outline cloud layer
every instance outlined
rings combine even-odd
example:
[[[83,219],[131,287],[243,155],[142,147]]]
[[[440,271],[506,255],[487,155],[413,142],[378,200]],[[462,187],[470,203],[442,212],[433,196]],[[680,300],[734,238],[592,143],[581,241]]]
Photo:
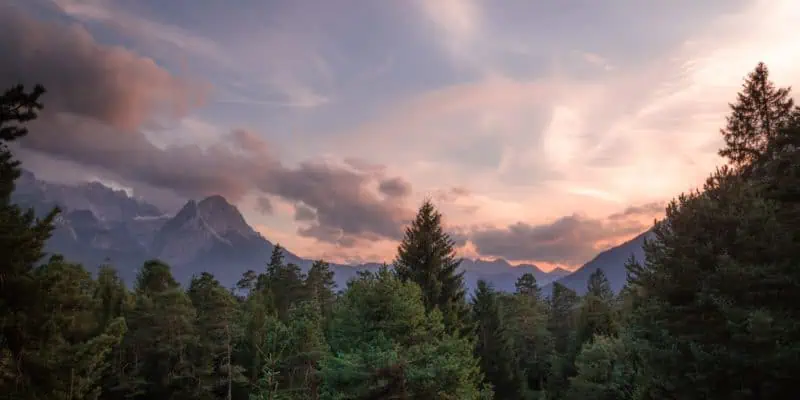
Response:
[[[27,167],[59,177],[101,177],[172,207],[187,199],[220,193],[238,204],[252,225],[301,254],[344,260],[390,260],[403,226],[423,198],[434,198],[463,254],[576,266],[606,247],[639,233],[663,212],[664,201],[696,185],[718,164],[719,127],[745,73],[763,59],[780,86],[800,85],[800,51],[793,40],[800,32],[800,6],[793,0],[679,0],[657,4],[633,0],[540,2],[462,0],[383,2],[290,0],[244,0],[235,8],[211,2],[201,4],[147,0],[124,2],[97,0],[11,0],[0,7],[0,85],[44,83],[46,112],[19,149]]]
[[[517,261],[535,260],[553,264],[572,266],[581,264],[599,252],[650,228],[654,220],[663,215],[665,204],[653,203],[639,206],[629,207],[618,213],[612,214],[602,220],[578,214],[561,217],[549,223],[537,225],[520,222],[515,223],[503,228],[478,229],[470,234],[470,240],[475,246],[478,253],[483,255],[500,257]]]
[[[410,211],[398,200],[410,193],[411,185],[397,177],[386,177],[322,161],[307,161],[295,167],[285,166],[264,140],[250,130],[234,129],[206,148],[195,145],[156,147],[141,130],[148,126],[156,126],[163,110],[169,110],[171,118],[183,117],[200,99],[195,92],[199,87],[183,81],[149,59],[120,48],[98,44],[88,32],[79,27],[39,22],[12,8],[7,9],[0,17],[0,50],[10,62],[0,63],[0,85],[43,83],[48,89],[45,112],[33,127],[34,132],[22,142],[24,148],[113,173],[129,185],[143,184],[170,190],[185,198],[196,198],[220,193],[236,203],[251,190],[278,196],[285,200],[305,204],[299,220],[305,223],[299,234],[352,247],[359,239],[382,238],[397,239]],[[271,208],[262,200],[260,206],[264,211]],[[381,195],[372,187],[378,184]]]

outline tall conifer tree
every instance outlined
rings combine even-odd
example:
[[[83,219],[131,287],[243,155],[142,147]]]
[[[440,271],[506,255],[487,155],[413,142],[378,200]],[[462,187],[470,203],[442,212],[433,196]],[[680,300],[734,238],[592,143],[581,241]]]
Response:
[[[44,256],[43,248],[53,229],[53,223],[59,210],[54,210],[42,220],[37,220],[32,210],[23,210],[10,202],[16,179],[20,176],[20,162],[13,157],[8,144],[27,135],[28,131],[24,124],[35,119],[43,106],[39,100],[45,91],[40,85],[28,92],[21,84],[0,93],[0,296],[0,360],[0,383],[0,391],[9,395],[25,391],[37,374],[29,370],[27,361],[31,353],[26,349],[32,344],[41,341],[44,334],[36,323],[39,311],[43,306],[44,295],[40,292],[34,276],[36,263]]]
[[[755,161],[766,151],[768,142],[776,137],[779,131],[786,127],[796,113],[793,99],[790,96],[790,88],[778,88],[769,78],[769,71],[764,63],[759,63],[753,71],[746,77],[742,90],[737,96],[737,102],[730,105],[731,113],[727,118],[727,125],[721,132],[725,140],[726,146],[719,151],[719,155],[728,158],[734,167],[744,167]]]
[[[468,308],[466,303],[463,273],[458,271],[461,260],[456,258],[453,240],[444,232],[440,213],[430,200],[426,200],[420,208],[413,223],[406,229],[404,238],[399,246],[397,258],[394,262],[395,270],[400,278],[405,281],[409,280],[418,284],[422,290],[423,301],[428,312],[438,308],[442,313],[447,331],[463,333],[467,331]]]

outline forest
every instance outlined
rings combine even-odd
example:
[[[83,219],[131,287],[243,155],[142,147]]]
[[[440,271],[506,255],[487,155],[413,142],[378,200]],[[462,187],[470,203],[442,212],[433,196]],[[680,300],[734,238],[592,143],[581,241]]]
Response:
[[[442,214],[426,200],[407,229],[391,266],[361,274],[344,288],[335,288],[329,266],[320,259],[305,273],[284,259],[279,245],[264,266],[253,266],[233,288],[223,287],[209,272],[196,276],[184,287],[175,281],[168,265],[154,259],[141,266],[136,281],[125,285],[112,265],[88,268],[43,250],[58,218],[58,208],[42,219],[9,200],[22,164],[13,156],[14,142],[28,134],[27,123],[35,119],[47,101],[44,87],[13,86],[0,96],[0,385],[0,397],[7,399],[454,399],[640,400],[675,399],[796,399],[793,387],[800,364],[800,111],[794,104],[790,89],[771,83],[767,67],[761,62],[746,78],[721,131],[725,143],[718,153],[728,162],[711,173],[702,188],[679,195],[668,204],[665,218],[654,223],[654,238],[645,242],[645,259],[627,262],[628,281],[621,293],[614,293],[600,268],[590,277],[584,297],[557,283],[551,293],[542,293],[533,275],[521,276],[513,293],[498,292],[482,281],[474,293],[466,293],[453,242],[442,228]]]

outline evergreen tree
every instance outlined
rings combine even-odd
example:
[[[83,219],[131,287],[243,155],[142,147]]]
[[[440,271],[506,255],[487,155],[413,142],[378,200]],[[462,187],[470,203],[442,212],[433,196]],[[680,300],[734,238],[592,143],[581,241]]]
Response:
[[[574,291],[559,283],[554,282],[552,296],[550,300],[550,310],[548,321],[548,328],[553,338],[554,351],[551,357],[550,368],[546,384],[548,399],[559,399],[563,397],[568,385],[568,378],[574,375],[574,358],[578,350],[576,343],[576,309],[580,299]]]
[[[235,364],[233,357],[235,343],[239,341],[240,331],[237,322],[237,305],[235,297],[227,290],[210,273],[203,273],[191,280],[188,290],[188,295],[196,311],[195,330],[198,334],[197,341],[193,349],[194,357],[194,372],[198,377],[197,398],[203,398],[212,399],[226,397],[227,393],[232,393],[234,385],[244,381],[243,368]]]
[[[262,342],[255,346],[260,363],[260,370],[256,375],[257,379],[253,383],[249,400],[288,400],[292,398],[282,383],[285,379],[281,372],[282,367],[291,350],[291,339],[290,332],[284,323],[274,316],[268,315],[264,320]]]
[[[275,277],[280,274],[280,270],[284,267],[285,263],[285,259],[284,250],[282,246],[278,243],[273,248],[266,270],[266,278]]]
[[[31,398],[43,397],[55,399],[98,399],[101,393],[101,379],[108,366],[106,357],[115,345],[120,342],[125,331],[125,322],[120,316],[104,326],[99,325],[97,315],[98,299],[94,297],[95,283],[88,272],[81,265],[68,263],[61,256],[54,256],[36,271],[36,279],[42,292],[47,294],[40,303],[42,320],[35,321],[41,326],[40,340],[29,349],[29,365],[35,373],[35,385],[28,394]]]
[[[520,397],[524,399],[539,399],[544,392],[544,385],[551,368],[551,362],[553,355],[553,338],[548,329],[548,308],[546,302],[539,296],[538,287],[527,284],[517,284],[517,293],[504,299],[504,306],[509,335],[512,339],[513,347],[522,386]],[[524,282],[532,283],[531,279],[520,279],[517,283]]]
[[[331,355],[322,362],[322,384],[321,399],[387,399],[391,398],[448,399],[468,399],[489,398],[486,390],[479,390],[481,375],[477,360],[473,356],[470,340],[446,334],[439,310],[426,313],[419,286],[412,282],[403,282],[387,270],[383,269],[376,273],[363,273],[350,283],[334,312],[330,334]]]
[[[256,282],[258,281],[258,275],[254,270],[249,270],[242,274],[242,278],[236,283],[236,288],[237,290],[246,294],[253,290],[256,286]]]
[[[328,353],[328,347],[325,338],[323,320],[320,307],[315,300],[300,302],[292,308],[288,328],[290,336],[290,355],[284,362],[283,369],[287,378],[288,387],[294,399],[318,399],[320,387],[320,362]]]
[[[475,352],[480,361],[481,368],[487,381],[493,385],[496,399],[516,399],[520,398],[521,383],[519,377],[513,352],[512,342],[504,324],[502,312],[495,290],[483,280],[479,280],[476,291],[472,300],[472,316],[476,331]]]
[[[537,281],[534,275],[530,273],[526,273],[519,277],[515,283],[515,288],[517,293],[528,296],[532,296],[538,299],[542,298],[541,297],[541,288],[539,288]]]
[[[126,311],[129,311],[133,300],[119,275],[114,267],[107,265],[103,265],[98,269],[97,276],[97,283],[93,297],[99,301],[99,326],[104,327],[108,325],[112,320],[125,316]]]
[[[788,124],[796,113],[794,102],[790,95],[790,88],[777,88],[769,78],[769,71],[764,63],[759,63],[754,70],[746,77],[742,91],[738,95],[736,103],[730,105],[732,112],[727,118],[727,126],[721,131],[727,146],[719,151],[720,155],[729,159],[732,165],[738,168],[746,166],[752,163],[764,154],[768,142],[774,138],[780,130]]]
[[[800,325],[797,307],[789,306],[800,301],[800,272],[796,267],[799,234],[796,203],[790,194],[800,173],[795,149],[791,144],[797,133],[792,122],[776,131],[765,129],[757,151],[771,156],[747,160],[748,175],[722,167],[709,178],[701,191],[680,196],[669,205],[665,219],[654,228],[655,240],[645,242],[645,264],[633,263],[629,266],[629,282],[632,307],[628,329],[633,335],[645,374],[639,388],[648,398],[704,398],[711,399],[778,398],[792,390],[791,371],[800,368]],[[763,126],[778,127],[787,118],[776,104],[762,102],[769,112],[752,119],[771,117],[769,121],[758,122]],[[782,99],[783,109],[787,113],[791,102]],[[740,98],[752,95],[747,90]],[[770,98],[781,98],[773,92]]]
[[[579,349],[585,343],[591,341],[594,335],[598,335],[613,336],[617,330],[614,312],[615,313],[614,295],[609,283],[602,269],[597,269],[590,276],[587,286],[587,294],[582,298],[578,317],[576,339],[576,349]]]
[[[790,376],[782,372],[796,367],[800,348],[791,337],[800,337],[797,311],[786,307],[800,300],[795,256],[788,256],[784,249],[794,248],[791,235],[777,217],[775,204],[761,199],[754,186],[724,168],[709,179],[703,192],[681,197],[669,206],[665,222],[654,229],[656,240],[645,244],[646,264],[632,267],[631,284],[637,288],[631,330],[640,340],[650,379],[647,383],[648,395],[658,398],[668,397],[717,399],[746,398],[773,398],[791,386]]]
[[[461,261],[455,257],[454,241],[443,231],[441,216],[430,200],[426,200],[420,208],[413,223],[406,229],[404,238],[399,246],[397,256],[394,262],[395,270],[401,280],[414,282],[421,287],[424,304],[428,312],[438,308],[443,315],[447,331],[465,334],[470,331],[467,323],[469,310],[466,303],[463,273],[457,271]]]
[[[636,379],[635,362],[632,357],[630,349],[626,348],[624,340],[619,337],[597,336],[595,340],[585,345],[576,358],[576,376],[570,379],[570,385],[566,395],[568,400],[633,400],[637,395],[635,383]]]
[[[99,269],[97,275],[97,282],[93,296],[97,302],[98,331],[108,329],[114,321],[120,319],[125,320],[132,310],[135,304],[135,299],[125,286],[114,268],[108,265],[102,265]],[[131,332],[126,332],[119,342],[114,345],[106,357],[108,367],[102,379],[102,399],[115,399],[121,397],[119,392],[114,390],[122,385],[122,379],[127,363],[124,356],[123,347],[123,339]]]
[[[194,326],[196,314],[190,300],[174,279],[167,265],[157,261],[146,262],[137,277],[135,290],[136,294],[136,303],[128,318],[129,334],[124,337],[123,349],[128,368],[122,371],[120,386],[114,389],[121,392],[125,397],[138,399],[161,398],[193,398],[202,397],[202,389],[197,385],[198,375],[192,363],[191,350],[197,346],[197,336]]]
[[[264,276],[258,278],[257,287],[265,293],[270,295],[271,299],[280,319],[285,322],[288,321],[290,308],[292,304],[301,300],[305,296],[304,283],[305,277],[298,266],[292,263],[284,263],[284,249],[277,243],[274,248]]]
[[[36,378],[36,373],[28,368],[29,346],[42,340],[42,327],[36,325],[47,294],[39,289],[35,276],[35,265],[44,257],[43,248],[53,229],[53,223],[58,213],[57,208],[40,220],[35,219],[33,210],[23,210],[10,202],[15,180],[20,176],[20,162],[16,160],[7,145],[29,134],[24,124],[35,119],[43,107],[39,100],[45,91],[41,86],[36,86],[31,92],[26,92],[24,87],[20,85],[6,90],[0,97],[0,252],[2,260],[0,264],[0,348],[0,391],[11,396],[24,393],[34,384],[32,380]],[[39,390],[47,390],[44,386]]]
[[[334,280],[334,272],[330,269],[330,265],[326,262],[321,260],[317,260],[312,264],[305,281],[305,286],[310,299],[314,301],[320,308],[320,312],[324,320],[328,320],[332,312],[333,305],[336,297],[335,290],[336,284]]]

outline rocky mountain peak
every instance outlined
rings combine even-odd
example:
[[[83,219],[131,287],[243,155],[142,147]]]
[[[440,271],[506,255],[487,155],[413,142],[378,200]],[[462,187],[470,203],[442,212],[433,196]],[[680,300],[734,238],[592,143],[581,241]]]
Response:
[[[228,202],[223,196],[215,195],[204,199],[197,204],[197,209],[200,216],[218,233],[222,234],[235,232],[243,236],[250,236],[256,234],[253,230],[247,223],[237,207]]]

